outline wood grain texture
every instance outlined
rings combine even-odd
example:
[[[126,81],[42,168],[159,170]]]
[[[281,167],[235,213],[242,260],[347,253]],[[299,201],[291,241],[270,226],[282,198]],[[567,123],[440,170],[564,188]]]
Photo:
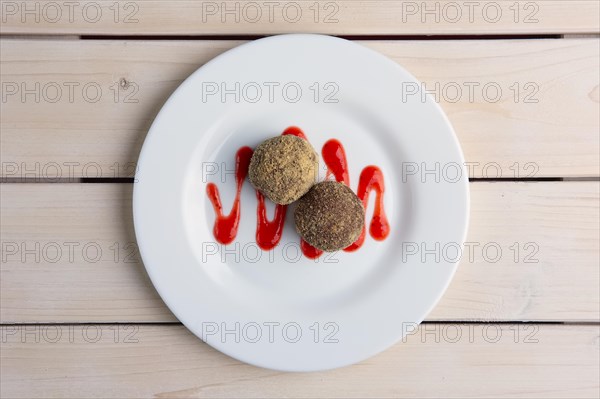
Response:
[[[6,40],[1,45],[3,90],[1,134],[2,177],[132,177],[140,149],[151,122],[164,102],[183,79],[208,60],[241,43],[232,41],[88,41]],[[425,83],[427,89],[436,92],[458,135],[473,177],[497,177],[499,168],[501,177],[540,177],[597,176],[600,165],[599,113],[600,85],[598,74],[600,55],[599,39],[549,39],[542,40],[444,41],[372,41],[363,43],[400,63]],[[491,93],[499,86],[502,97],[493,103],[494,94],[485,94],[484,87]],[[53,102],[59,90],[62,96]]]
[[[376,1],[350,0],[323,1],[305,0],[272,2],[243,0],[209,1],[178,0],[174,1],[160,0],[113,1],[109,0],[81,1],[72,7],[48,0],[18,2],[2,0],[2,29],[5,34],[185,35],[199,35],[266,34],[298,32],[346,35],[486,34],[561,33],[597,33],[600,28],[599,17],[600,7],[596,0],[539,0],[534,2],[505,0],[471,2],[444,0],[407,1],[393,0]]]
[[[216,351],[196,338],[182,326],[137,326],[88,326],[30,327],[27,335],[23,335],[23,327],[2,327],[4,339],[2,343],[2,396],[14,398],[52,397],[75,398],[87,397],[226,398],[316,397],[355,398],[365,397],[530,398],[597,398],[599,393],[599,326],[525,325],[421,325],[420,330],[381,354],[353,366],[321,373],[284,373],[245,365]],[[40,343],[36,343],[36,327]],[[99,332],[98,342],[92,342]],[[62,335],[56,339],[58,329]]]
[[[6,323],[69,322],[163,322],[175,320],[156,293],[139,260],[132,223],[130,184],[3,184],[2,189],[2,209],[1,322]],[[542,321],[600,321],[599,224],[599,182],[471,183],[472,202],[470,231],[467,240],[473,248],[473,257],[465,251],[458,271],[448,291],[427,320]],[[502,254],[498,259],[494,248],[500,248]]]
[[[430,397],[600,398],[600,243],[600,182],[494,182],[471,183],[471,224],[467,242],[474,247],[472,260],[466,252],[451,286],[423,325],[403,342],[357,365],[323,373],[290,374],[247,366],[214,350],[177,323],[152,286],[139,258],[132,224],[130,184],[1,184],[0,345],[0,398],[150,397],[165,398],[208,397]],[[239,40],[136,40],[145,36],[213,38],[249,38],[256,35],[299,32],[409,38],[420,35],[478,35],[565,34],[565,40],[408,40],[360,42],[392,58],[442,95],[440,102],[458,134],[473,177],[494,177],[499,167],[503,177],[563,177],[570,179],[599,176],[600,128],[600,3],[596,0],[485,0],[474,3],[449,0],[388,0],[286,1],[271,3],[242,0],[205,1],[185,0],[88,0],[72,2],[0,0],[1,27],[0,178],[17,179],[100,177],[131,177],[147,130],[164,101],[191,72],[218,55],[244,42]],[[501,88],[503,94],[497,102],[486,100],[481,89],[487,83]],[[76,40],[82,35],[131,37],[131,40]],[[501,247],[502,257],[494,262],[482,246]],[[582,324],[510,324],[494,322],[573,322]],[[102,91],[98,101],[86,99],[82,89],[93,97],[97,87]],[[468,84],[478,86],[471,100]],[[461,97],[452,101],[457,86]],[[54,98],[58,86],[62,98]]]

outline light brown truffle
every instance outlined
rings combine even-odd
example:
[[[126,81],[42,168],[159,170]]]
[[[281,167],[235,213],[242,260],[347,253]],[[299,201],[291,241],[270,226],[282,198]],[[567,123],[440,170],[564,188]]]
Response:
[[[299,200],[294,214],[296,230],[306,242],[318,249],[330,252],[345,248],[357,240],[364,226],[365,212],[361,201],[351,189],[344,184],[332,181],[326,181],[314,185],[308,193]]]
[[[283,135],[266,140],[256,148],[250,162],[249,169],[249,179],[252,185],[272,201],[278,204],[288,204],[294,202],[307,192],[316,181],[318,174],[318,155],[306,140],[292,135]]]

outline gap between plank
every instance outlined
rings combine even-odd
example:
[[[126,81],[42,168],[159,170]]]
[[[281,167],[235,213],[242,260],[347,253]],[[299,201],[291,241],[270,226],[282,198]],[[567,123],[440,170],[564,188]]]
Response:
[[[600,322],[592,321],[577,321],[573,322],[565,321],[524,321],[516,320],[488,321],[484,320],[480,321],[466,320],[458,321],[444,320],[438,321],[423,321],[419,324],[459,324],[472,325],[495,324],[509,325],[513,324],[526,325],[541,325],[590,326],[600,326]],[[63,322],[51,323],[47,322],[33,323],[29,322],[19,323],[0,323],[1,327],[46,326],[81,326],[104,325],[129,325],[152,326],[179,326],[184,325],[180,322],[176,321],[168,322],[125,322],[121,321],[117,322],[104,322]]]
[[[285,33],[269,34],[229,35],[225,34],[217,35],[180,35],[112,35],[108,34],[92,35],[55,35],[49,34],[45,35],[33,34],[0,34],[0,38],[9,39],[38,40],[115,40],[142,41],[164,41],[166,40],[209,41],[254,40],[277,35]],[[424,35],[391,35],[379,34],[363,35],[358,34],[356,35],[329,35],[349,40],[373,41],[390,40],[430,41],[437,40],[513,40],[536,39],[559,39],[571,37],[571,36],[559,34],[492,34],[488,35],[476,34],[438,35],[440,34]],[[597,37],[595,34],[575,36],[576,37]]]
[[[523,39],[562,39],[564,35],[558,34],[517,34],[469,35],[378,35],[329,35],[348,40],[372,41],[391,40],[427,41],[436,40],[492,40]],[[113,36],[109,35],[80,35],[81,40],[149,40],[254,40],[276,35],[280,34],[274,34],[254,35],[249,35],[117,35]]]

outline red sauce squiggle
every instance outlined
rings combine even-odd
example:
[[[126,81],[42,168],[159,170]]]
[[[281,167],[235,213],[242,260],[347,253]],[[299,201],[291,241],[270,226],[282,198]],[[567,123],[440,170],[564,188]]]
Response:
[[[266,214],[265,198],[263,194],[256,190],[256,196],[258,201],[257,210],[257,219],[256,242],[259,247],[264,250],[270,250],[277,246],[281,239],[283,231],[287,209],[287,205],[281,205],[277,204],[275,208],[275,215],[273,221],[269,221]]]
[[[307,137],[306,136],[302,130],[298,127],[294,126],[289,126],[282,134],[282,136],[287,135],[292,135],[303,139],[308,141]]]
[[[213,231],[216,240],[222,244],[230,244],[236,238],[238,231],[241,212],[240,199],[242,186],[244,181],[247,176],[250,160],[254,151],[249,147],[241,147],[236,154],[236,166],[235,170],[236,180],[236,194],[232,208],[228,215],[223,215],[223,211],[219,191],[216,185],[212,183],[207,184],[207,195],[212,204],[216,214]],[[280,242],[283,232],[287,206],[281,205],[277,205],[275,209],[275,215],[273,221],[269,221],[266,214],[266,209],[264,197],[258,190],[256,193],[258,201],[257,210],[256,244],[263,250],[271,250]]]
[[[375,239],[380,241],[385,239],[389,235],[390,229],[389,223],[386,216],[383,203],[383,194],[385,190],[384,180],[382,171],[376,166],[371,165],[364,168],[360,175],[357,195],[362,202],[366,211],[370,194],[373,189],[376,193],[376,200],[375,207],[369,230],[371,236]],[[345,151],[342,144],[338,140],[332,139],[325,143],[322,149],[322,155],[328,169],[328,174],[333,174],[338,182],[342,182],[350,186],[349,180],[348,167]],[[363,245],[366,235],[366,227],[364,227],[358,239],[344,250],[349,252],[357,250]]]
[[[232,208],[228,215],[224,215],[218,187],[214,184],[209,182],[206,189],[207,195],[213,206],[216,216],[213,231],[216,240],[222,244],[228,244],[234,241],[238,231],[241,213],[240,199],[242,186],[248,174],[248,170],[253,151],[250,147],[241,147],[236,154],[236,165],[235,169],[236,183],[236,194]],[[390,227],[384,210],[383,197],[385,190],[384,179],[381,170],[375,166],[368,166],[363,169],[360,176],[357,194],[366,209],[371,191],[375,191],[376,195],[375,207],[369,230],[371,236],[377,240],[383,240],[389,235]],[[287,209],[287,205],[276,205],[274,217],[270,222],[266,214],[265,197],[256,190],[257,204],[257,216],[256,243],[262,250],[270,250],[276,247],[282,237]],[[323,158],[327,167],[327,177],[333,175],[337,181],[350,186],[349,171],[345,151],[342,145],[338,140],[332,139],[325,143],[322,149]],[[316,248],[301,239],[300,244],[301,251],[307,258],[316,259],[324,252]],[[366,226],[356,242],[347,247],[344,251],[355,251],[363,245],[366,235]],[[286,129],[281,135],[293,135],[304,139],[308,139],[300,128],[293,126]]]
[[[236,169],[235,167],[237,190],[232,210],[228,216],[223,216],[222,206],[218,189],[215,184],[211,183],[207,184],[207,195],[212,204],[216,214],[213,230],[215,238],[220,244],[229,244],[234,240],[238,232],[240,216],[240,196],[243,183],[248,173],[249,165],[253,150],[249,147],[241,147],[236,154]],[[257,204],[257,225],[255,238],[258,246],[262,249],[267,251],[275,248],[280,241],[283,233],[284,226],[287,209],[287,205],[276,205],[274,218],[271,222],[267,217],[265,201],[263,194],[256,190]],[[294,135],[306,139],[304,134],[298,127],[291,127],[285,130],[283,134]]]
[[[337,182],[342,182],[348,186],[350,186],[349,171],[345,151],[341,143],[338,140],[332,139],[325,143],[322,149],[322,154],[324,161],[327,166],[327,177],[333,175]]]
[[[232,209],[228,215],[224,215],[220,198],[219,190],[214,183],[209,183],[206,189],[207,195],[213,206],[216,216],[214,224],[213,231],[215,238],[219,243],[226,244],[232,243],[237,234],[241,214],[240,209],[240,196],[243,183],[248,173],[248,169],[253,150],[246,146],[239,149],[236,154],[236,160],[235,173],[237,189],[235,198],[233,204]]]
[[[371,221],[369,231],[370,235],[376,240],[380,241],[385,239],[390,234],[390,226],[385,213],[383,202],[383,194],[385,190],[383,175],[380,169],[375,166],[368,166],[363,169],[360,177],[357,195],[362,201],[365,211],[367,208],[370,191],[375,191],[376,195],[375,207]],[[366,221],[358,240],[343,250],[350,252],[357,250],[363,245],[366,234]]]
[[[325,252],[314,247],[307,242],[302,238],[301,237],[300,244],[300,249],[304,256],[310,259],[317,259]]]

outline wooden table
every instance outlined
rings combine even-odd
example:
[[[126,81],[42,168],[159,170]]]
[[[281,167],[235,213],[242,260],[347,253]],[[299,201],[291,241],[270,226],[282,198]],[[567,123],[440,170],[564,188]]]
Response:
[[[600,9],[598,0],[476,1],[280,1],[276,2],[163,0],[50,2],[52,1],[2,1],[1,238],[1,397],[382,397],[598,397],[600,393],[599,193]],[[211,58],[246,41],[265,35],[288,32],[317,32],[348,37],[382,53],[403,65],[437,94],[458,135],[470,167],[472,206],[468,240],[474,251],[463,259],[451,286],[424,324],[403,342],[373,358],[353,366],[322,373],[291,374],[256,368],[232,359],[208,347],[181,326],[157,295],[139,259],[132,224],[131,198],[136,159],[149,126],[160,107],[182,80]]]

